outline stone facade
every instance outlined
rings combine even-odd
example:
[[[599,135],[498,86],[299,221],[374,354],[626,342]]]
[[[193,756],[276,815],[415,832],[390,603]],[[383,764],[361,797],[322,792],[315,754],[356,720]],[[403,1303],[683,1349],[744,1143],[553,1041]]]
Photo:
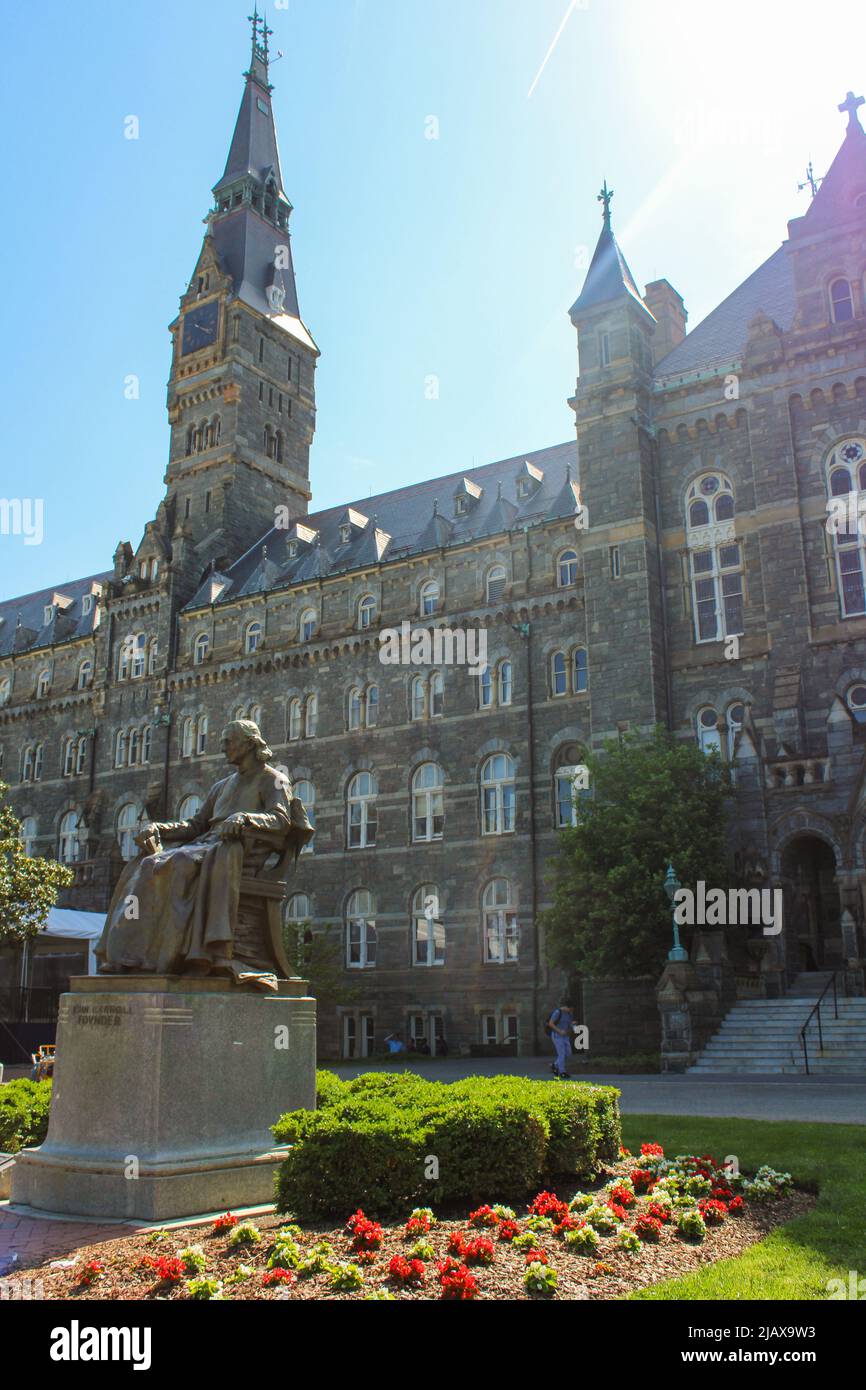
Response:
[[[732,938],[729,955],[743,991],[780,992],[799,969],[861,968],[864,897],[866,629],[861,542],[845,551],[826,526],[833,473],[843,466],[866,493],[866,140],[851,106],[844,145],[806,215],[790,223],[786,243],[690,335],[681,298],[665,279],[638,291],[615,241],[607,195],[599,247],[571,316],[578,335],[577,440],[323,512],[309,513],[316,346],[298,311],[265,56],[254,51],[234,139],[200,256],[175,323],[168,405],[171,436],[165,498],[136,550],[123,541],[109,571],[1,606],[0,740],[13,801],[34,852],[70,859],[76,874],[65,905],[104,910],[137,818],[175,818],[218,777],[220,728],[240,712],[258,718],[277,760],[306,791],[317,828],[313,849],[299,860],[291,912],[341,939],[352,1000],[320,1014],[320,1046],[325,1055],[379,1048],[388,1031],[446,1038],[451,1048],[514,1040],[522,1052],[543,1046],[542,1026],[556,990],[535,924],[563,812],[563,773],[610,735],[659,723],[722,750],[738,782],[731,843],[743,881],[786,889],[785,929],[780,939]],[[382,665],[378,633],[403,622],[487,634],[489,685],[463,665]],[[652,980],[620,992],[601,982],[585,994],[586,1014],[618,1051],[659,1045]],[[433,895],[440,927],[421,927],[422,902]]]

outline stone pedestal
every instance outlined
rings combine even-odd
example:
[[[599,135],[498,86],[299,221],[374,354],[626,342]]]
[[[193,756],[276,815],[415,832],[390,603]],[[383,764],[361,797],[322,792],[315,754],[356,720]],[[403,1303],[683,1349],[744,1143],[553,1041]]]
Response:
[[[190,976],[128,976],[76,977],[60,1002],[54,1086],[48,1135],[42,1147],[20,1153],[13,1172],[12,1202],[33,1208],[79,1215],[158,1221],[272,1201],[274,1171],[286,1151],[275,1145],[269,1128],[286,1110],[315,1107],[315,1003],[300,980],[281,981],[278,994],[241,989],[227,980]]]

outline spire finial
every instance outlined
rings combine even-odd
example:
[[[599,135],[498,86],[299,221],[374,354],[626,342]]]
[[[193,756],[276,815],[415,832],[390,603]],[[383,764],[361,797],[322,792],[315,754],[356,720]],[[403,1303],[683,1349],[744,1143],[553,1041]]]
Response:
[[[823,179],[814,175],[813,167],[811,159],[807,166],[805,180],[798,184],[798,191],[802,191],[808,186],[811,191],[811,197],[814,198]]]
[[[605,225],[609,225],[611,219],[610,204],[614,194],[614,190],[608,188],[605,178],[603,186],[598,195],[597,200],[603,204],[603,220]]]
[[[857,109],[864,104],[864,96],[855,96],[853,92],[849,90],[843,103],[839,104],[838,109],[841,113],[848,112],[848,123],[847,130],[858,128],[862,129],[857,113]]]
[[[252,47],[250,73],[255,75],[257,62],[263,66],[266,80],[269,61],[269,37],[273,35],[273,30],[268,27],[266,17],[259,16],[256,3],[252,14],[248,18],[252,28]]]
[[[433,503],[433,513],[434,517],[438,516],[439,502],[439,498],[434,498]]]

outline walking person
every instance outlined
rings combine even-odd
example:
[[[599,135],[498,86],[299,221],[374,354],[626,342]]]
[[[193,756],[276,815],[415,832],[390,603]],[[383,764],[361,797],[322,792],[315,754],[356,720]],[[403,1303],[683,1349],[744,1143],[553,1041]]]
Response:
[[[571,1050],[571,1036],[574,1018],[570,1003],[564,1000],[551,1014],[545,1027],[554,1047],[554,1060],[551,1064],[551,1069],[557,1079],[567,1080],[567,1063]]]

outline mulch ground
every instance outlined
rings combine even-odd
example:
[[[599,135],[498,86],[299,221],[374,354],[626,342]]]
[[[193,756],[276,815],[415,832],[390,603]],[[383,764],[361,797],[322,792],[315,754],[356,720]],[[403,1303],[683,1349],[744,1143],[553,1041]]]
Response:
[[[435,1261],[445,1260],[452,1231],[492,1237],[495,1251],[493,1264],[471,1266],[479,1286],[478,1298],[492,1300],[527,1299],[524,1287],[525,1252],[497,1239],[495,1229],[469,1229],[466,1222],[468,1210],[440,1220],[425,1238],[436,1252],[436,1260],[426,1261],[426,1279],[420,1288],[401,1287],[389,1280],[388,1265],[393,1254],[408,1257],[413,1240],[404,1238],[403,1224],[384,1225],[384,1239],[373,1263],[364,1266],[364,1286],[353,1293],[334,1293],[325,1274],[270,1288],[262,1284],[274,1233],[289,1220],[275,1214],[255,1219],[263,1238],[258,1245],[228,1250],[228,1232],[211,1235],[209,1227],[173,1229],[156,1242],[150,1233],[110,1240],[69,1253],[76,1267],[51,1269],[49,1262],[39,1267],[40,1297],[57,1300],[185,1300],[190,1297],[183,1286],[157,1285],[153,1271],[141,1265],[144,1257],[173,1256],[190,1245],[202,1244],[207,1258],[205,1275],[225,1281],[241,1263],[255,1270],[252,1277],[223,1291],[227,1300],[360,1300],[378,1288],[388,1289],[400,1300],[432,1300],[441,1297]],[[704,1242],[696,1245],[682,1238],[666,1222],[659,1244],[644,1243],[636,1256],[617,1249],[615,1236],[601,1237],[597,1254],[588,1257],[573,1251],[550,1232],[538,1233],[537,1245],[544,1249],[558,1274],[557,1297],[574,1300],[620,1300],[633,1290],[685,1274],[706,1264],[737,1256],[777,1227],[810,1210],[818,1199],[807,1193],[797,1192],[767,1204],[747,1203],[743,1216],[728,1215],[722,1225],[709,1228]],[[354,1262],[350,1236],[342,1226],[301,1224],[305,1249],[326,1238],[334,1245],[335,1259]],[[559,1184],[556,1195],[567,1202],[577,1191],[594,1192],[613,1177],[627,1174],[636,1165],[633,1158],[608,1167],[594,1184]],[[97,1259],[104,1265],[104,1276],[89,1288],[81,1285],[78,1274],[83,1262]],[[522,1230],[527,1208],[515,1207]]]

